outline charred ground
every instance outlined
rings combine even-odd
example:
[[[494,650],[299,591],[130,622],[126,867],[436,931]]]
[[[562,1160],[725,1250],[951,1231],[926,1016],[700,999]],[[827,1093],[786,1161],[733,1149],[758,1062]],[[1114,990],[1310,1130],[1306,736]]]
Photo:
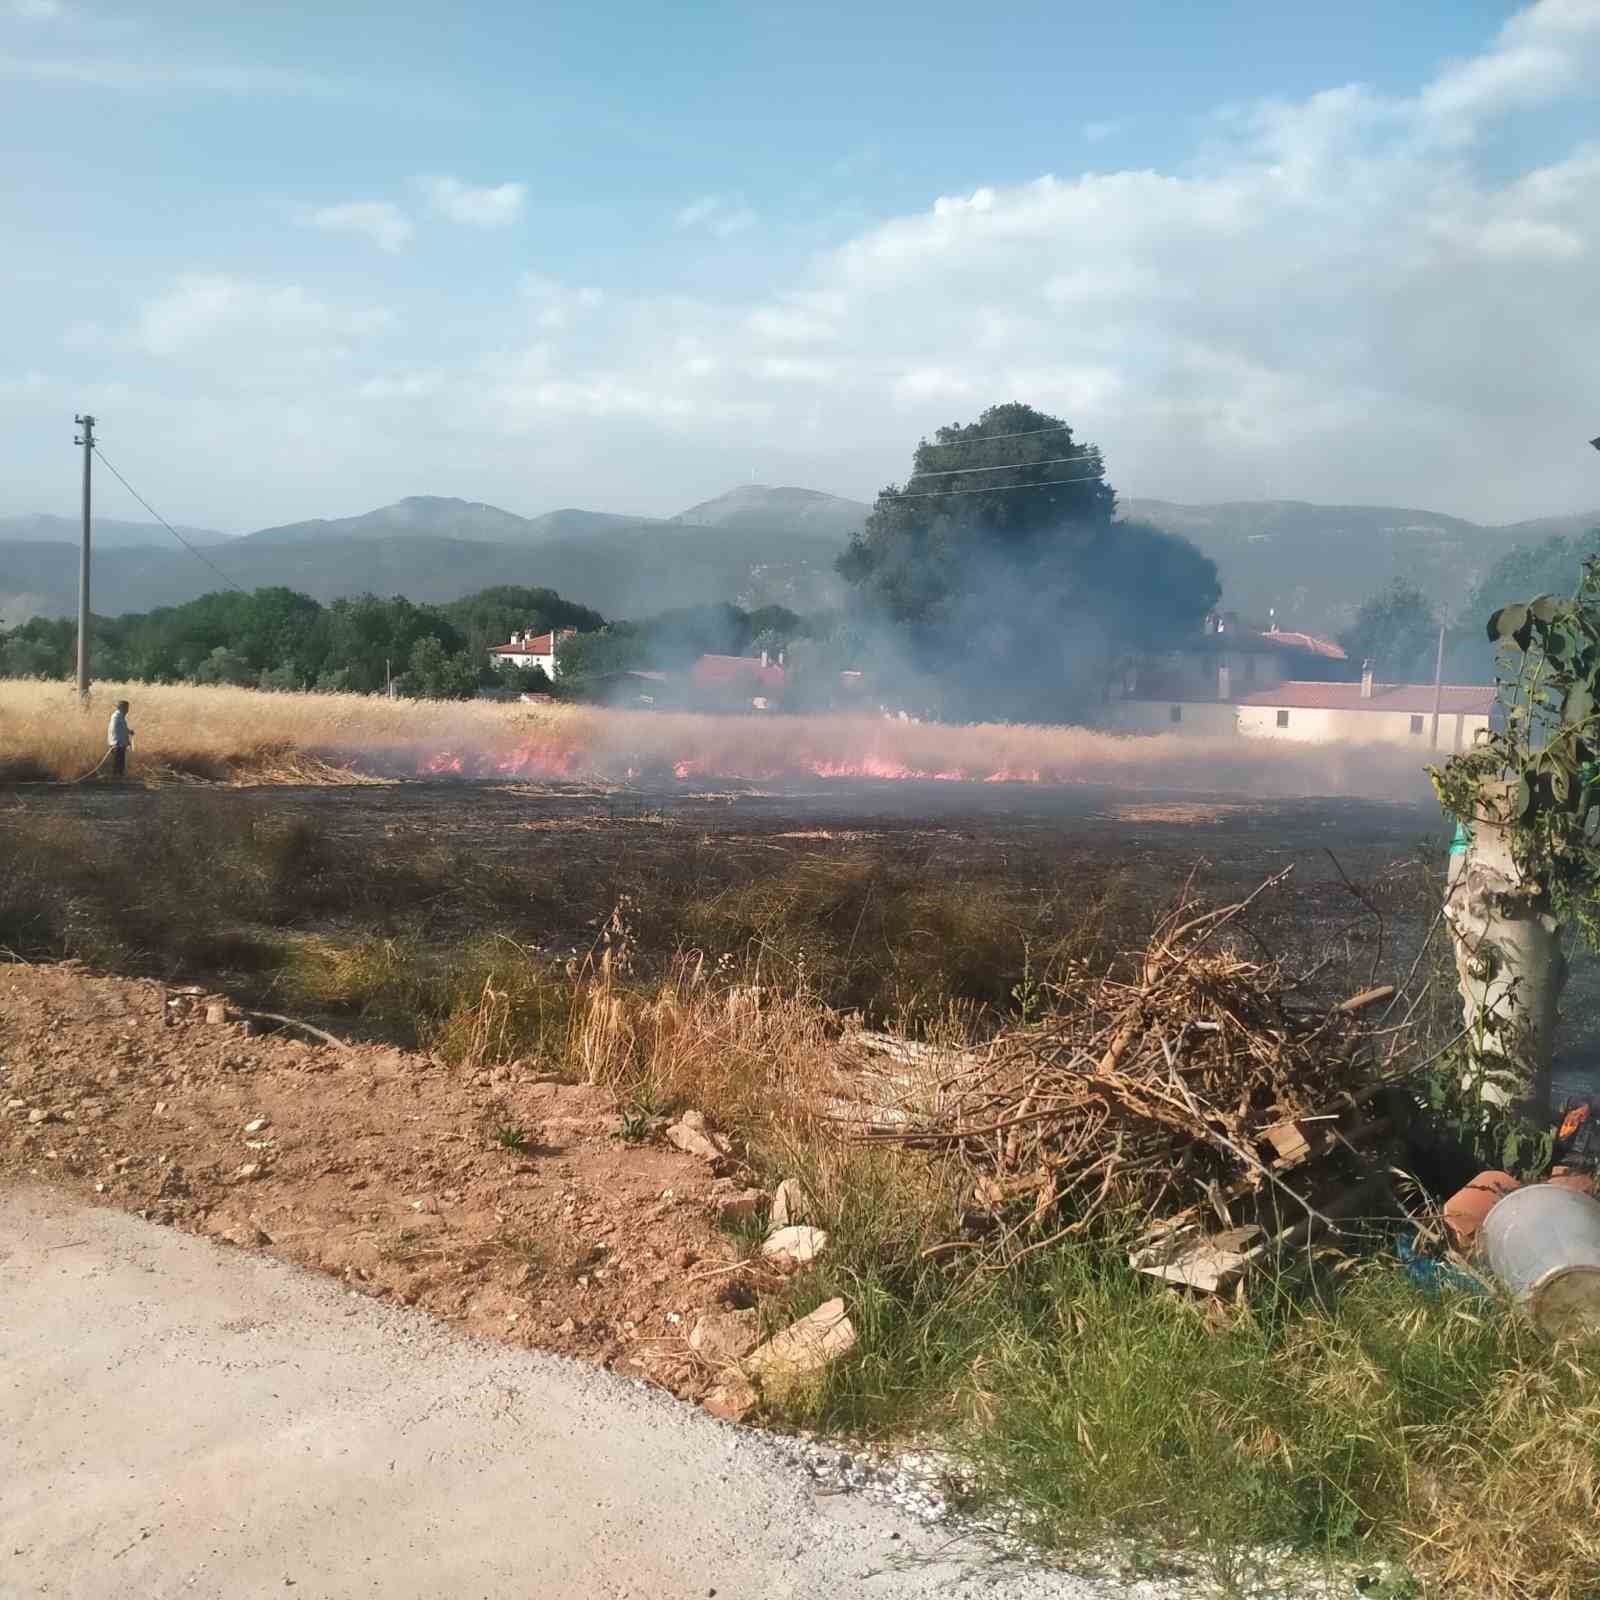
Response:
[[[1257,932],[1309,961],[1369,946],[1417,937],[1441,829],[1426,808],[1353,800],[1265,800],[1078,786],[840,783],[776,790],[747,786],[649,791],[452,781],[217,790],[188,787],[18,786],[0,810],[0,944],[29,959],[74,957],[121,972],[228,984],[261,998],[276,996],[407,1043],[404,1007],[375,983],[374,965],[461,968],[475,940],[495,940],[501,964],[519,956],[547,966],[584,958],[622,938],[637,969],[658,969],[684,948],[790,985],[800,967],[815,998],[881,1022],[925,1026],[956,1008],[978,1024],[1009,1012],[1019,983],[1048,983],[1055,964],[1135,943],[1186,882],[1225,902],[1292,862],[1292,890],[1262,908]]]

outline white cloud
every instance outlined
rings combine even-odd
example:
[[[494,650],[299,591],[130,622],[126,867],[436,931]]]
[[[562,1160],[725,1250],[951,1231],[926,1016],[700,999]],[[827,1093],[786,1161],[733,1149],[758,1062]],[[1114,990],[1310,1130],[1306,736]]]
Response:
[[[369,100],[376,98],[360,85],[314,72],[208,60],[184,60],[176,58],[40,57],[0,54],[0,76],[40,83],[132,92],[183,90],[224,96],[302,98],[336,101]]]
[[[1081,130],[1083,139],[1090,143],[1100,143],[1115,137],[1125,131],[1128,125],[1124,120],[1095,120],[1084,123]]]
[[[813,358],[786,356],[768,356],[755,363],[753,370],[759,377],[785,383],[814,384],[825,384],[835,382],[841,370],[837,363]]]
[[[546,331],[558,331],[570,328],[588,313],[596,310],[605,303],[605,295],[599,288],[589,285],[574,288],[548,277],[533,273],[524,273],[521,282],[522,293],[535,305],[534,319],[537,326]]]
[[[1569,439],[1600,350],[1575,308],[1587,303],[1600,256],[1600,145],[1519,173],[1503,152],[1479,175],[1461,152],[1508,111],[1570,93],[1591,69],[1600,0],[1548,0],[1507,27],[1478,61],[1451,66],[1404,98],[1350,86],[1236,112],[1183,176],[1146,169],[980,187],[872,227],[815,260],[798,283],[753,303],[638,303],[613,307],[611,336],[541,378],[547,413],[602,384],[609,394],[640,394],[668,370],[691,387],[695,407],[673,419],[720,449],[712,418],[740,415],[744,447],[787,447],[820,388],[830,399],[815,427],[818,483],[848,491],[828,466],[847,450],[874,449],[890,471],[904,469],[908,433],[1013,397],[1058,410],[1103,447],[1123,492],[1200,499],[1260,494],[1420,503],[1490,519],[1600,498],[1600,478]],[[677,214],[680,227],[709,229],[740,202],[706,194]],[[1533,42],[1543,53],[1536,73],[1518,53]]]
[[[295,284],[276,285],[214,273],[192,273],[181,276],[171,289],[146,305],[138,320],[134,338],[140,348],[156,356],[176,356],[192,351],[239,343],[257,344],[263,352],[339,354],[346,340],[367,338],[393,327],[393,314],[381,307],[336,307]]]
[[[396,253],[404,249],[412,240],[415,230],[409,218],[394,204],[384,201],[353,201],[318,208],[302,213],[298,219],[301,225],[322,231],[352,235],[364,238],[384,252]]]
[[[473,187],[452,176],[423,176],[416,181],[431,209],[447,219],[462,225],[488,229],[504,227],[514,223],[524,212],[527,186],[519,182],[510,182],[490,187]]]
[[[906,470],[914,439],[937,425],[974,416],[982,406],[1018,398],[1060,413],[1104,451],[1122,492],[1178,499],[1295,498],[1413,504],[1493,521],[1600,503],[1600,473],[1587,444],[1600,334],[1585,315],[1600,264],[1600,139],[1533,160],[1519,120],[1564,95],[1576,99],[1600,66],[1600,0],[1548,0],[1513,20],[1475,59],[1447,67],[1408,94],[1337,85],[1300,100],[1233,109],[1173,167],[978,185],[857,230],[842,245],[694,300],[529,276],[510,318],[446,284],[408,310],[411,348],[391,312],[339,302],[327,289],[193,273],[156,298],[138,319],[135,342],[170,368],[203,372],[204,403],[155,397],[171,433],[209,436],[227,426],[278,439],[283,481],[315,486],[338,504],[360,507],[352,483],[472,482],[474,494],[532,511],[554,503],[675,510],[709,479],[747,475],[865,495]],[[683,206],[683,228],[714,239],[713,226],[748,209],[737,195],[705,195]],[[311,487],[270,516],[316,514]],[[618,481],[615,462],[625,455],[648,489]],[[438,356],[433,331],[449,313],[451,355]],[[1536,147],[1549,150],[1561,123],[1542,119]],[[115,362],[114,344],[94,352],[97,370]]]
[[[703,226],[720,239],[732,238],[755,227],[759,221],[758,214],[743,203],[742,198],[736,196],[731,198],[713,194],[700,197],[679,210],[674,220],[679,229],[693,229]]]
[[[676,225],[681,228],[691,228],[712,217],[723,207],[724,203],[720,196],[708,195],[691,202],[678,212],[675,219]]]
[[[384,400],[416,400],[428,397],[439,390],[444,376],[438,372],[407,371],[393,374],[376,376],[362,382],[357,391],[362,398]]]
[[[1491,117],[1522,105],[1538,103],[1594,83],[1595,56],[1600,53],[1600,4],[1595,0],[1541,0],[1507,20],[1490,49],[1471,60],[1448,67],[1425,87],[1419,102],[1427,118],[1461,133],[1473,120]]]
[[[60,20],[67,14],[67,8],[58,0],[11,0],[7,8],[11,14],[25,21],[41,21],[48,22]]]

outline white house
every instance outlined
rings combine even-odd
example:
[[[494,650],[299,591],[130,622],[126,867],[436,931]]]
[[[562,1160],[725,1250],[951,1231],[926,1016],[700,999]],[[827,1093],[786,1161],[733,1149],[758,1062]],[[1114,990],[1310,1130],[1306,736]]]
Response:
[[[536,635],[528,632],[515,632],[507,644],[492,647],[489,652],[491,663],[497,666],[528,669],[536,666],[542,668],[546,675],[552,679],[557,675],[556,650],[562,641],[576,635],[577,629],[567,628]]]
[[[1434,684],[1383,685],[1374,683],[1369,671],[1359,683],[1321,683],[1285,682],[1276,688],[1243,697],[1237,703],[1237,731],[1243,736],[1305,742],[1355,742],[1409,745],[1430,751],[1459,752],[1472,746],[1479,730],[1488,730],[1497,692],[1493,686],[1442,685],[1437,689],[1438,731],[1434,734],[1436,691]]]
[[[1435,685],[1388,685],[1375,683],[1369,669],[1358,683],[1285,680],[1270,688],[1232,695],[1227,673],[1222,671],[1214,697],[1147,699],[1141,696],[1112,701],[1107,706],[1107,725],[1121,732],[1252,737],[1300,742],[1386,743],[1457,752],[1471,747],[1479,730],[1488,730],[1496,696],[1494,686],[1441,685],[1437,691],[1438,731],[1434,736]]]

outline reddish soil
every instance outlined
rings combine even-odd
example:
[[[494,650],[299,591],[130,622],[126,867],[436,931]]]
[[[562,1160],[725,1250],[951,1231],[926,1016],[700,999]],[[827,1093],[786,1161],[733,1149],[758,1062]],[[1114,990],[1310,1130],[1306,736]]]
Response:
[[[0,1178],[53,1181],[147,1217],[334,1274],[363,1291],[417,1305],[479,1334],[595,1360],[694,1398],[703,1395],[717,1375],[686,1343],[699,1313],[747,1291],[718,1268],[740,1255],[736,1240],[718,1228],[717,1200],[742,1188],[742,1177],[658,1143],[629,1143],[608,1093],[510,1068],[471,1073],[382,1045],[343,1048],[254,1033],[241,1021],[207,1022],[203,999],[175,1001],[156,983],[93,977],[67,966],[0,965]],[[505,1148],[503,1130],[523,1131],[523,1149]]]

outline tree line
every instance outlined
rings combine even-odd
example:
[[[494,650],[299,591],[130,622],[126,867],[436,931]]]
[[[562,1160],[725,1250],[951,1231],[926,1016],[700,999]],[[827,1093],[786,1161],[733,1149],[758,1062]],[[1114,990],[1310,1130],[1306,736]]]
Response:
[[[269,690],[384,692],[424,698],[469,698],[488,687],[582,694],[596,678],[626,668],[682,665],[706,651],[738,654],[763,648],[781,649],[809,626],[798,614],[776,605],[749,612],[733,605],[712,605],[669,612],[642,621],[609,623],[600,613],[545,587],[497,586],[442,605],[418,605],[402,597],[362,596],[338,599],[326,605],[286,587],[209,593],[183,605],[113,617],[91,617],[91,666],[96,679],[234,685]],[[35,618],[0,634],[0,677],[73,678],[76,668],[76,622],[70,619]],[[539,632],[577,630],[560,648],[561,675],[553,686],[541,671],[497,668],[488,652],[520,631]]]
[[[382,691],[430,697],[464,697],[491,683],[582,696],[629,670],[682,668],[701,655],[786,650],[795,703],[826,704],[840,668],[860,668],[889,699],[938,715],[1064,721],[1084,712],[1128,654],[1170,643],[1193,631],[1220,595],[1215,565],[1185,539],[1116,516],[1116,497],[1095,446],[1076,441],[1071,426],[1028,405],[993,406],[972,423],[944,426],[916,446],[908,479],[881,492],[864,529],[838,563],[850,597],[839,612],[805,618],[784,607],[699,606],[634,621],[612,621],[547,589],[501,587],[436,607],[367,595],[321,604],[286,587],[207,595],[186,605],[92,622],[92,671],[100,678],[250,685],[264,689]],[[74,625],[38,618],[0,636],[0,675],[69,677],[74,667]],[[488,650],[523,630],[576,629],[559,649],[556,683],[494,667]]]
[[[343,690],[453,699],[498,685],[584,698],[628,670],[683,668],[701,655],[786,651],[795,702],[823,704],[840,668],[861,669],[885,699],[947,717],[1067,721],[1086,715],[1131,657],[1191,638],[1221,593],[1215,564],[1185,538],[1119,516],[1101,453],[1058,417],[1016,402],[989,408],[974,422],[940,427],[913,450],[909,477],[886,487],[838,564],[849,598],[840,610],[807,617],[781,606],[701,605],[636,620],[612,620],[547,588],[500,586],[439,606],[365,595],[323,604],[285,587],[214,593],[180,606],[92,621],[92,670],[99,678],[247,685],[270,690]],[[1447,676],[1483,681],[1489,670],[1476,620],[1494,596],[1512,591],[1567,591],[1585,555],[1600,553],[1599,529],[1590,535],[1511,550],[1486,574],[1447,635]],[[1441,618],[1426,594],[1402,580],[1370,599],[1339,639],[1356,667],[1367,658],[1388,681],[1428,681]],[[0,676],[72,676],[76,626],[67,620],[35,619],[0,635]],[[488,652],[518,631],[576,630],[558,649],[558,679],[495,667]]]
[[[1436,667],[1439,629],[1445,631],[1443,673],[1446,682],[1489,683],[1495,676],[1493,653],[1484,636],[1483,621],[1508,593],[1569,595],[1586,560],[1600,557],[1600,527],[1573,537],[1553,536],[1534,544],[1513,547],[1504,553],[1473,588],[1456,616],[1450,617],[1415,584],[1398,578],[1363,604],[1353,624],[1339,634],[1339,642],[1355,666],[1370,660],[1380,681],[1431,683]]]

